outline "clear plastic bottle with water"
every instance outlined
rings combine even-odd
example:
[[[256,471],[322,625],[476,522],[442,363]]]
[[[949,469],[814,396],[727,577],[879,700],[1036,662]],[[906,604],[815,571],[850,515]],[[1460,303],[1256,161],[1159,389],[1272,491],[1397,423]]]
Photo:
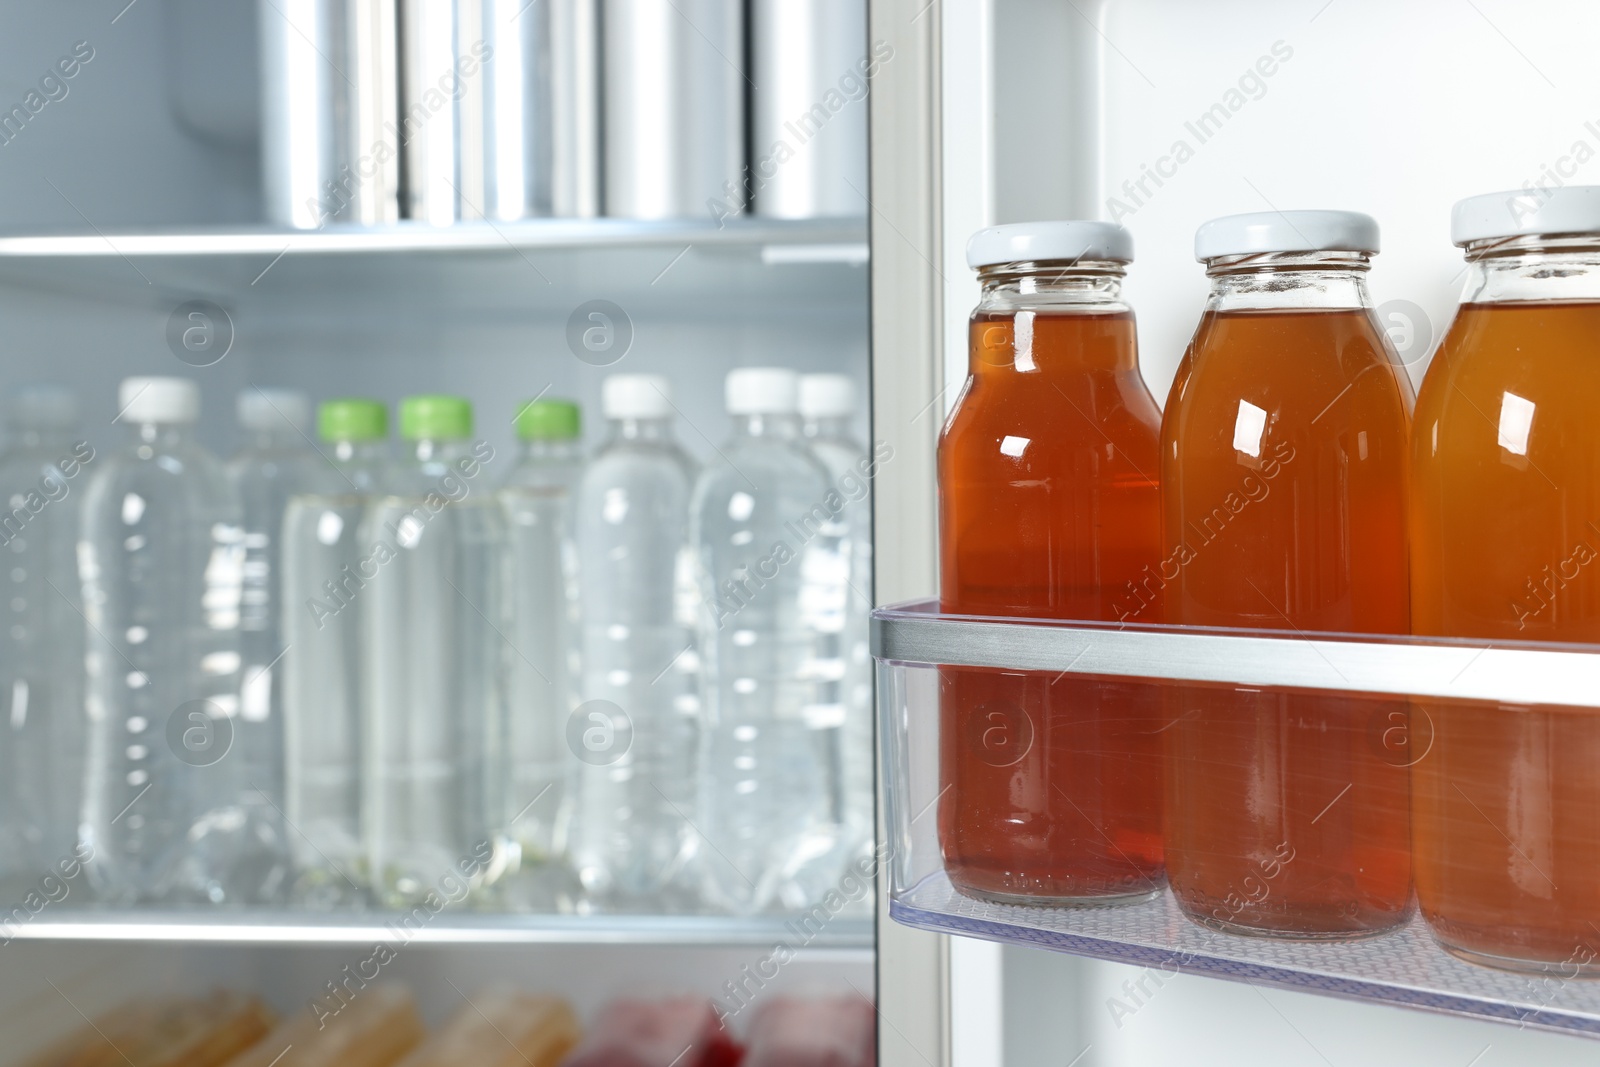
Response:
[[[82,686],[84,641],[74,549],[86,471],[97,454],[75,431],[78,405],[72,391],[51,385],[19,388],[9,399],[7,424],[11,439],[0,463],[0,560],[4,560],[4,621],[0,628],[0,850],[0,899],[18,900],[75,848],[82,788],[85,738]]]
[[[575,523],[579,562],[581,633],[581,703],[567,719],[565,729],[572,767],[567,804],[568,849],[585,894],[585,907],[679,911],[698,906],[695,864],[697,840],[691,827],[699,708],[692,600],[689,596],[688,508],[695,467],[673,436],[669,382],[650,375],[613,375],[603,382],[603,405],[611,435],[586,468],[577,494]]]
[[[239,621],[244,549],[239,506],[222,465],[193,439],[200,395],[193,381],[171,378],[130,378],[119,388],[120,420],[129,430],[129,442],[95,460],[84,493],[77,555],[87,630],[86,674],[89,741],[81,835],[95,857],[85,868],[101,897],[119,903],[138,901],[237,903],[257,900],[261,887],[254,877],[271,860],[241,803],[240,761],[231,757],[239,709]]]
[[[577,568],[573,524],[574,495],[583,469],[580,410],[575,403],[557,399],[534,399],[520,407],[515,423],[522,451],[500,490],[508,521],[514,628],[509,636],[515,650],[510,665],[508,726],[511,772],[507,796],[509,832],[514,848],[514,872],[507,872],[505,903],[517,909],[568,910],[575,904],[577,888],[557,832],[567,773],[566,721],[576,704],[577,618]]]
[[[815,728],[829,713],[820,703],[818,634],[807,620],[808,605],[827,591],[811,588],[828,567],[817,555],[831,550],[838,520],[828,502],[828,474],[803,441],[797,407],[798,375],[782,368],[748,368],[729,373],[726,386],[727,407],[735,426],[733,436],[696,483],[691,512],[702,599],[700,644],[706,665],[706,708],[700,752],[698,826],[707,839],[705,894],[716,907],[743,914],[808,902],[783,900],[783,891],[797,873],[835,848],[835,829],[828,816],[827,732]]]
[[[253,823],[273,839],[262,843],[278,854],[280,861],[260,874],[264,893],[272,899],[288,888],[290,838],[294,834],[283,821],[283,662],[286,654],[279,586],[282,561],[281,538],[284,513],[291,495],[304,489],[323,466],[306,433],[310,403],[301,391],[252,387],[238,395],[236,412],[243,443],[226,468],[241,504],[245,551],[240,616],[241,688],[234,751],[243,780],[243,802]]]
[[[367,899],[369,876],[360,836],[360,777],[362,706],[361,611],[367,584],[379,576],[373,545],[359,538],[362,517],[376,487],[387,472],[387,412],[382,402],[366,399],[342,399],[323,402],[318,409],[318,432],[325,461],[287,506],[282,531],[282,631],[286,652],[282,663],[285,758],[285,801],[294,873],[290,896],[295,905],[317,911],[359,904]]]
[[[459,397],[431,395],[405,398],[398,416],[405,451],[363,521],[361,542],[373,546],[375,573],[360,593],[365,627],[365,677],[363,833],[374,892],[385,906],[411,905],[435,892],[441,878],[453,881],[469,870],[472,895],[480,903],[488,900],[509,854],[503,823],[507,752],[505,693],[510,625],[504,512],[484,468],[495,456],[489,443],[473,440],[472,405]]]
[[[872,481],[877,462],[855,438],[851,422],[856,412],[855,384],[847,375],[811,374],[800,379],[799,402],[806,440],[830,476],[829,508],[837,508],[836,521],[818,541],[824,550],[807,559],[819,571],[808,584],[807,623],[818,635],[818,678],[821,691],[813,727],[820,730],[828,764],[828,816],[838,832],[836,848],[797,874],[794,891],[809,902],[836,885],[850,863],[870,855],[876,835],[874,785],[874,686],[869,627],[872,589]]]

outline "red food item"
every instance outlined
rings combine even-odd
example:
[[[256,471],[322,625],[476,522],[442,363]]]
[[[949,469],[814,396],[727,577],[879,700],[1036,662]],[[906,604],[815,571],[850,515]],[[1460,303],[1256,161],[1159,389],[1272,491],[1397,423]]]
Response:
[[[587,1037],[564,1067],[737,1067],[744,1054],[722,1023],[709,1000],[687,996],[651,1001],[618,999],[607,1006],[593,1024]]]
[[[876,1016],[873,1004],[855,995],[808,999],[781,997],[760,1005],[751,1027],[744,1067],[873,1067],[876,1063]]]

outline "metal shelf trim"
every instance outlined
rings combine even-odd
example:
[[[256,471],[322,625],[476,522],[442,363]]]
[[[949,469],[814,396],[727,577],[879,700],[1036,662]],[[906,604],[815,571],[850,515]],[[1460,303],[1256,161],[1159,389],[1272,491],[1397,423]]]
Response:
[[[1586,646],[1499,647],[1480,642],[1407,638],[1377,640],[1304,633],[1262,637],[1256,630],[1232,634],[1167,627],[1116,628],[1082,624],[938,615],[932,603],[923,601],[879,609],[873,612],[872,645],[876,658],[897,663],[966,666],[1248,686],[1322,690],[1514,704],[1600,708],[1600,648]]]
[[[223,229],[120,231],[0,235],[0,258],[146,257],[436,252],[501,252],[526,249],[681,246],[766,249],[813,245],[828,251],[811,257],[777,252],[774,262],[844,263],[858,265],[866,261],[865,221],[848,219],[795,220],[733,219],[720,226],[709,220],[640,221],[620,219],[543,219],[512,223],[465,223],[447,227],[407,224],[379,227],[341,226],[315,230],[250,227]]]
[[[9,939],[40,941],[157,942],[245,944],[370,944],[376,941],[439,945],[509,944],[616,944],[678,946],[771,946],[781,939],[796,949],[870,950],[875,940],[872,919],[837,917],[809,933],[794,917],[733,918],[709,916],[571,916],[441,915],[413,926],[402,926],[400,913],[374,913],[363,917],[272,913],[219,915],[165,911],[92,911],[56,918],[43,917],[9,926],[4,932]]]

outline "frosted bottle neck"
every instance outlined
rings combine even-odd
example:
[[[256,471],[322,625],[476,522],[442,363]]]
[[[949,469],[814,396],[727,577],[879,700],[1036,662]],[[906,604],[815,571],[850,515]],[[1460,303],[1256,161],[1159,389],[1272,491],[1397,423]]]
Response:
[[[780,413],[746,414],[731,414],[735,438],[751,437],[784,440],[798,439],[801,435],[802,423],[798,413],[785,412]]]
[[[256,451],[281,451],[305,447],[305,437],[291,425],[286,425],[269,429],[250,429],[246,431],[249,449]]]
[[[804,430],[806,437],[831,440],[850,439],[852,432],[851,419],[847,416],[830,416],[806,420]]]
[[[1561,238],[1541,237],[1501,238],[1475,242],[1464,249],[1470,270],[1462,294],[1462,303],[1488,303],[1530,301],[1600,301],[1600,235]]]
[[[982,290],[978,312],[1001,312],[1023,310],[1083,311],[1104,313],[1129,310],[1121,294],[1127,264],[1097,260],[1093,261],[1048,261],[1013,263],[983,267],[977,272]]]
[[[362,465],[381,463],[387,456],[387,447],[385,442],[380,440],[365,441],[335,440],[323,443],[322,450],[330,459],[339,464]]]
[[[581,442],[575,439],[564,440],[530,440],[522,442],[519,455],[522,460],[538,462],[569,462],[579,460],[582,454]]]
[[[19,425],[14,429],[15,447],[21,450],[38,451],[69,449],[76,443],[72,429],[65,427]]]
[[[131,432],[136,444],[154,446],[159,445],[164,447],[192,443],[195,438],[195,429],[192,423],[154,423],[146,422],[133,424]]]
[[[609,418],[611,439],[615,441],[660,442],[672,442],[672,421],[670,417],[655,418]]]
[[[1268,253],[1219,257],[1205,263],[1211,286],[1206,311],[1255,310],[1329,310],[1371,308],[1372,303],[1366,280],[1371,258],[1368,253],[1345,251]]]
[[[467,439],[422,438],[405,442],[405,456],[419,464],[444,462],[469,453],[473,443]]]

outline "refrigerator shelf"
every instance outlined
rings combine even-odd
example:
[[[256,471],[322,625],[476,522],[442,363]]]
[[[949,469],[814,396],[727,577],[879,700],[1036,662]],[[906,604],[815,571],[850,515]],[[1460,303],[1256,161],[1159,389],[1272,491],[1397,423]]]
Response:
[[[504,223],[466,222],[448,226],[403,223],[380,227],[347,225],[308,230],[266,226],[231,228],[163,228],[103,231],[93,228],[72,232],[0,233],[0,258],[126,257],[300,255],[501,252],[509,249],[638,248],[661,247],[812,248],[811,260],[864,264],[866,257],[866,227],[862,219],[773,220],[735,217],[720,225],[710,220],[640,220],[600,218],[596,219],[542,219]]]
[[[378,941],[438,945],[521,944],[676,946],[753,946],[769,948],[780,940],[796,950],[861,950],[873,947],[873,920],[843,916],[802,924],[801,917],[768,916],[745,918],[710,916],[452,914],[447,910],[429,918],[418,917],[403,923],[404,913],[380,912],[346,915],[270,912],[136,911],[81,909],[65,914],[42,913],[29,922],[13,917],[0,926],[0,945],[7,940],[221,944],[368,945]]]
[[[1151,991],[1177,974],[1192,974],[1600,1037],[1600,982],[1554,974],[1543,977],[1500,971],[1463,962],[1438,947],[1418,919],[1393,933],[1356,942],[1314,943],[1239,937],[1203,928],[1187,920],[1168,893],[1141,904],[1055,909],[984,903],[956,892],[941,872],[894,896],[890,908],[891,918],[911,927],[1062,952],[1145,967],[1153,976],[1123,1005],[1131,1014]]]
[[[1312,693],[1345,703],[1352,725],[1342,743],[1367,744],[1392,768],[1411,768],[1430,757],[1434,738],[1429,708],[1508,707],[1507,716],[1538,708],[1559,716],[1588,717],[1600,704],[1600,646],[1496,644],[1477,641],[1181,628],[940,615],[934,602],[921,600],[873,612],[873,652],[879,664],[879,705],[887,804],[890,916],[906,926],[1111,960],[1148,968],[1150,989],[1175,973],[1189,973],[1600,1037],[1600,979],[1578,977],[1578,964],[1552,964],[1544,974],[1521,973],[1465,962],[1438,945],[1420,916],[1391,932],[1352,941],[1290,941],[1225,933],[1192,923],[1165,889],[1144,902],[1070,907],[1045,907],[990,902],[959,893],[948,874],[940,823],[986,802],[979,796],[951,797],[942,762],[958,750],[1000,769],[1020,763],[1043,733],[1024,706],[1005,706],[1000,746],[990,747],[994,703],[959,750],[941,747],[941,681],[976,674],[1033,676],[1050,685],[1066,673],[1116,688],[1117,699],[1132,699],[1143,687],[1177,689],[1183,685]],[[1412,708],[1407,726],[1398,731],[1389,726],[1394,707]],[[1036,783],[1012,778],[1013,794]],[[1580,951],[1592,940],[1575,934]]]
[[[719,226],[710,220],[545,219],[514,223],[464,223],[444,228],[413,224],[298,231],[270,227],[0,234],[0,285],[69,294],[127,306],[170,311],[175,299],[210,299],[258,338],[311,320],[323,332],[371,319],[432,322],[444,317],[477,328],[507,318],[565,320],[577,304],[602,297],[636,318],[703,318],[711,307],[719,318],[759,323],[788,313],[814,322],[818,314],[866,319],[863,268],[869,258],[864,220],[765,220],[740,218]]]

